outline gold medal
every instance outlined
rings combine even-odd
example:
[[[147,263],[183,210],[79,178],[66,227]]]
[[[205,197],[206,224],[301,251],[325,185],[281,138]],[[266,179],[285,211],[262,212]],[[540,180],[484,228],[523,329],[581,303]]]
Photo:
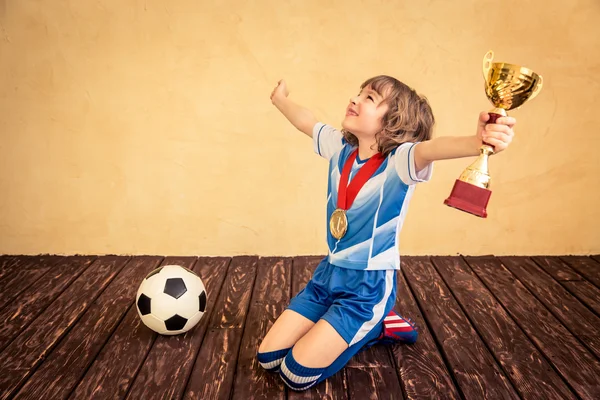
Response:
[[[348,222],[345,210],[337,208],[332,214],[330,220],[330,229],[331,233],[334,238],[339,240],[346,234],[348,226]]]

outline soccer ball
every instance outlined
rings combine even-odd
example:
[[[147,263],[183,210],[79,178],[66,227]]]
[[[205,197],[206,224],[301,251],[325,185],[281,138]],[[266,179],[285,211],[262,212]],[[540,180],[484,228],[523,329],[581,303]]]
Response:
[[[200,321],[205,311],[207,298],[204,284],[198,275],[186,268],[176,265],[167,265],[158,268],[149,273],[140,284],[136,297],[136,308],[143,323],[149,328],[162,335],[175,335],[187,332]]]

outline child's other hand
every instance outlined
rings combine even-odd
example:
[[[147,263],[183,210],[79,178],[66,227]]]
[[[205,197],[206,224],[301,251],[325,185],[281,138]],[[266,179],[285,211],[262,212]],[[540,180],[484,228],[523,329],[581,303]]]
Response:
[[[277,99],[288,97],[289,93],[286,83],[283,79],[279,81],[277,85],[272,92],[270,98],[273,104],[274,103],[275,103]]]
[[[494,152],[498,153],[506,149],[510,144],[514,136],[513,128],[516,123],[516,119],[512,117],[499,117],[495,124],[486,124],[489,119],[489,114],[486,112],[481,112],[479,117],[476,136],[480,142],[484,142],[494,147]]]

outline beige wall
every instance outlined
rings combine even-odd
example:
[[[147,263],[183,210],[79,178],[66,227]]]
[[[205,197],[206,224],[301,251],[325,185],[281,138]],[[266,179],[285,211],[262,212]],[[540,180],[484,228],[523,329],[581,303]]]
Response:
[[[597,0],[561,1],[323,1],[141,1],[0,1],[0,253],[94,253],[235,255],[239,254],[288,255],[325,253],[326,162],[313,153],[311,141],[293,129],[269,102],[269,95],[278,78],[285,77],[295,100],[311,108],[324,121],[339,126],[348,99],[366,77],[384,73],[398,77],[430,98],[437,120],[436,136],[473,134],[477,113],[492,106],[484,97],[481,60],[487,50],[494,49],[496,60],[523,64],[545,76],[545,86],[538,98],[512,114],[519,119],[513,147],[491,160],[493,194],[485,221],[442,205],[455,180],[471,159],[437,163],[432,181],[418,187],[401,235],[401,250],[408,254],[583,254],[600,252],[600,186],[599,182],[600,4]]]

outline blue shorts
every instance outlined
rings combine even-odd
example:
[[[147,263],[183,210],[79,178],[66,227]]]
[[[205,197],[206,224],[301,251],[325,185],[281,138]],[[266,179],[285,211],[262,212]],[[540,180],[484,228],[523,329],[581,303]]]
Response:
[[[360,342],[376,328],[379,332],[384,318],[394,306],[396,298],[396,270],[357,270],[338,267],[330,264],[326,257],[320,263],[316,269],[312,278],[307,284],[291,301],[288,308],[300,314],[316,323],[319,319],[323,319],[330,323],[350,346]]]

